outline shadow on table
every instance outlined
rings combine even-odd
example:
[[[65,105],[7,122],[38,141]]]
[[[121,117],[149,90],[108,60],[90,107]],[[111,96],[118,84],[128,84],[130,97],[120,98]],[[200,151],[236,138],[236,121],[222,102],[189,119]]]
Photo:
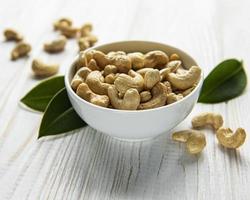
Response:
[[[174,197],[178,199],[178,197],[183,198],[183,192],[186,186],[186,168],[192,167],[196,168],[198,157],[196,156],[191,156],[186,153],[184,146],[177,143],[172,142],[167,133],[152,140],[141,142],[123,142],[95,131],[95,136],[98,141],[96,147],[88,147],[91,148],[96,148],[93,159],[91,159],[91,163],[83,163],[83,165],[89,166],[87,179],[83,180],[85,182],[75,185],[82,186],[75,189],[83,199],[93,199],[98,197],[102,199],[109,199],[113,198],[118,199],[162,199],[164,196],[164,199],[171,199]],[[188,180],[187,183],[192,183],[192,180]],[[79,176],[84,175],[85,174],[79,174]],[[86,171],[81,172],[86,173]]]

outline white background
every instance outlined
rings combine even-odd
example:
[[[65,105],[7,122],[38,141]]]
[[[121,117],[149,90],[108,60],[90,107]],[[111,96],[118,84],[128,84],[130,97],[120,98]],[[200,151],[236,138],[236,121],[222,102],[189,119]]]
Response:
[[[132,39],[149,40],[170,44],[186,51],[196,59],[207,75],[215,65],[224,59],[234,57],[244,60],[246,71],[250,61],[250,3],[246,0],[187,0],[131,0],[127,1],[111,0],[102,1],[92,0],[49,0],[0,0],[0,28],[1,32],[7,27],[14,27],[24,34],[28,42],[32,44],[33,49],[30,57],[13,62],[9,60],[11,50],[15,44],[0,42],[0,199],[31,199],[147,199],[184,199],[191,200],[200,199],[227,200],[232,199],[243,200],[250,199],[250,146],[248,137],[243,147],[236,151],[225,149],[219,146],[213,132],[206,129],[207,145],[201,156],[191,156],[187,154],[183,145],[172,142],[166,134],[151,141],[134,143],[121,142],[104,135],[88,127],[67,136],[54,139],[36,139],[41,118],[41,114],[30,112],[21,108],[18,102],[21,97],[39,81],[33,78],[30,68],[32,58],[41,58],[46,61],[60,63],[62,75],[77,52],[76,40],[70,40],[64,52],[57,55],[49,55],[43,52],[42,47],[44,42],[57,37],[57,33],[53,32],[52,22],[60,17],[66,16],[71,17],[78,26],[89,21],[94,24],[94,32],[100,39],[98,44],[102,44],[115,41]],[[203,111],[213,111],[221,113],[224,117],[226,126],[233,128],[242,127],[250,131],[250,121],[249,88],[242,96],[229,102],[213,105],[197,104],[188,118],[175,129],[189,128],[191,117]]]

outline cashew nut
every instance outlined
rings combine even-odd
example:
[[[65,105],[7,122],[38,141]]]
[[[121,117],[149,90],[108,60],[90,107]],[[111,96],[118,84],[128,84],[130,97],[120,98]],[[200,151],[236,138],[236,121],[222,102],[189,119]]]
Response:
[[[74,76],[71,82],[71,86],[73,90],[76,90],[79,85],[85,81],[88,75],[91,71],[90,69],[86,67],[83,67],[79,69]]]
[[[80,33],[81,37],[85,37],[90,35],[93,29],[93,27],[92,23],[85,23],[80,29]]]
[[[59,68],[59,65],[57,64],[47,64],[40,60],[36,59],[34,59],[32,63],[32,69],[35,76],[42,77],[48,77],[54,75],[58,72]]]
[[[156,85],[159,81],[160,83],[160,79],[161,79],[159,70],[155,69],[152,69],[152,70],[145,73],[144,78],[144,88],[147,90],[149,90],[153,88],[155,84]]]
[[[172,93],[172,89],[171,85],[168,81],[164,81],[163,83],[167,88],[167,94]]]
[[[63,26],[64,27],[68,27],[72,26],[72,20],[68,18],[62,18],[60,19],[55,22],[54,22],[53,26],[54,24],[54,29],[57,30],[61,30]]]
[[[158,67],[163,68],[168,63],[169,59],[167,54],[162,51],[151,51],[146,54],[145,53],[144,62],[144,67],[147,68],[153,68]]]
[[[129,53],[128,56],[130,58],[132,65],[133,69],[136,70],[142,69],[144,66],[144,55],[140,52],[135,52],[133,53]]]
[[[65,36],[59,36],[61,37],[55,40],[44,44],[44,50],[49,53],[57,53],[63,51],[66,44],[67,40]]]
[[[85,53],[86,63],[87,63],[92,59],[94,59],[99,67],[102,69],[104,69],[104,67],[109,64],[110,64],[110,63],[107,57],[103,52],[95,50],[90,50]]]
[[[174,53],[175,54],[171,54],[169,60],[171,61],[176,60],[180,60],[180,59],[179,55]]]
[[[187,89],[191,87],[196,83],[199,81],[201,73],[201,69],[197,66],[192,66],[188,71],[187,69],[187,73],[183,74],[169,73],[167,77],[167,79],[171,84],[172,85],[177,88],[183,90]]]
[[[176,71],[181,65],[181,61],[177,61],[179,60],[175,61],[170,61],[165,68],[164,68],[160,70],[161,80],[162,81],[166,80],[169,74],[169,73],[173,72],[177,72]]]
[[[89,63],[88,62],[87,67],[93,71],[97,70],[101,70],[100,69],[97,65],[96,61],[93,59],[91,59]]]
[[[104,72],[104,76],[106,76],[110,74],[116,74],[117,72],[117,67],[114,65],[107,65],[106,67],[105,65]]]
[[[11,52],[11,60],[15,60],[22,57],[27,56],[30,51],[31,51],[31,47],[28,43],[24,42],[19,42],[14,48]]]
[[[6,29],[4,32],[4,34],[6,41],[14,41],[18,42],[23,40],[23,36],[15,30],[13,29]]]
[[[151,93],[148,91],[142,91],[140,94],[140,102],[143,103],[149,101],[152,97]]]
[[[167,95],[167,104],[171,104],[176,102],[182,99],[183,97],[183,95],[181,94],[170,93],[168,94]]]
[[[131,88],[134,88],[138,90],[138,92],[142,91],[144,83],[144,81],[143,77],[139,74],[132,70],[131,69],[128,73],[128,75],[126,74],[120,74],[116,79],[114,83],[114,84],[119,92],[123,94],[125,94],[126,91]]]
[[[72,38],[76,37],[79,30],[80,29],[70,26],[61,26],[60,29],[61,34],[68,38]]]
[[[104,95],[108,94],[108,88],[110,85],[111,84],[104,83],[104,77],[103,77],[101,72],[99,71],[91,71],[93,72],[89,73],[86,79],[86,82],[91,90],[95,93],[100,95]]]
[[[115,79],[119,76],[119,73],[115,74],[112,73],[106,76],[105,77],[104,79],[105,83],[114,84]]]
[[[197,154],[201,152],[204,148],[206,145],[206,140],[205,136],[202,132],[193,130],[182,130],[184,131],[179,131],[172,134],[172,139],[175,141],[182,142],[186,143],[186,147],[189,153],[192,154]]]
[[[86,83],[81,83],[78,87],[76,93],[79,96],[85,100],[96,105],[104,107],[108,107],[109,103],[109,97],[106,95],[100,95],[96,94],[92,91],[91,90]]]
[[[152,97],[148,102],[142,103],[139,105],[138,109],[142,110],[143,109],[149,109],[158,107],[163,106],[165,105],[167,97],[167,88],[163,83],[159,82],[153,87],[151,91],[152,95]]]
[[[211,126],[216,130],[220,128],[223,124],[223,119],[221,115],[219,114],[207,112],[208,113],[203,113],[196,116],[192,119],[192,127],[195,128],[201,128],[209,125],[210,126]]]
[[[114,85],[113,85],[108,88],[108,95],[110,99],[111,104],[114,108],[124,110],[136,110],[140,103],[140,96],[137,90],[133,88],[128,89],[125,93],[123,99],[120,99],[118,95],[118,91]]]
[[[233,131],[229,128],[224,128],[222,127],[217,130],[216,135],[217,138],[219,143],[223,146],[227,148],[232,148],[234,149],[240,147],[245,141],[246,137],[246,133],[244,129],[240,128],[238,128],[233,134]]]
[[[123,73],[128,73],[128,71],[132,68],[132,64],[130,59],[127,55],[117,54],[118,55],[111,56],[107,56],[109,60],[109,62],[117,67],[118,71],[118,72]]]
[[[79,39],[78,38],[78,42],[79,50],[82,51],[83,51],[90,47],[91,47],[98,41],[97,37],[93,35],[88,35],[90,36],[82,37]]]

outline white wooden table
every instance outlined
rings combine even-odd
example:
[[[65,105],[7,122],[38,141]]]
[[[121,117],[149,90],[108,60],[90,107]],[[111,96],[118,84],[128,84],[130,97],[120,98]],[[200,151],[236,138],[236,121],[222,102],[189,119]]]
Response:
[[[43,52],[42,45],[45,41],[55,38],[57,34],[52,30],[52,22],[59,17],[68,16],[74,19],[76,26],[88,21],[93,23],[95,27],[94,33],[99,36],[100,40],[98,44],[121,40],[136,39],[157,41],[173,45],[190,53],[204,69],[206,75],[219,62],[225,58],[234,57],[244,60],[245,66],[250,65],[250,2],[246,0],[235,1],[231,0],[182,0],[129,0],[125,1],[111,0],[102,1],[92,0],[49,0],[27,0],[23,1],[13,0],[0,0],[0,31],[7,27],[14,27],[21,31],[32,45],[33,49],[30,58],[13,62],[9,61],[9,54],[14,44],[1,42],[0,47],[0,194],[0,200],[45,199],[163,199],[181,199],[194,200],[199,199],[227,200],[231,199],[244,200],[250,199],[250,146],[249,138],[241,149],[236,151],[225,149],[219,146],[216,139],[211,131],[207,130],[207,145],[201,156],[191,156],[186,153],[183,145],[172,142],[168,134],[163,135],[151,141],[132,143],[118,141],[88,127],[64,137],[37,140],[37,133],[42,114],[30,112],[19,107],[19,99],[39,81],[33,78],[31,74],[30,65],[32,58],[41,58],[50,62],[60,62],[62,74],[77,52],[77,46],[75,40],[70,40],[67,45],[66,51],[57,55],[49,55]],[[189,127],[192,116],[203,111],[212,111],[219,112],[224,116],[226,125],[234,129],[240,126],[250,132],[250,95],[248,87],[242,96],[227,103],[212,105],[197,104],[189,117],[178,126],[175,130]]]

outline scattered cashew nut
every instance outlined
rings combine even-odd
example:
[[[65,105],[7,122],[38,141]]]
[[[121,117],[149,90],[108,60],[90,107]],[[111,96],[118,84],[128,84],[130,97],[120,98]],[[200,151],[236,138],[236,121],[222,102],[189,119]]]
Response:
[[[184,131],[179,131],[172,134],[172,139],[175,141],[182,142],[186,143],[186,147],[187,149],[190,154],[197,154],[201,152],[204,148],[206,145],[206,140],[205,136],[202,132],[194,130],[182,130]]]
[[[42,77],[48,77],[54,75],[58,72],[59,68],[59,65],[57,64],[47,64],[40,60],[36,59],[34,59],[32,63],[32,69],[35,76]]]
[[[23,40],[23,36],[15,30],[13,29],[8,28],[8,30],[7,28],[4,32],[4,34],[6,41],[14,41],[19,42]]]
[[[53,25],[54,25],[54,29],[56,30],[60,30],[64,27],[69,27],[73,25],[71,24],[73,24],[71,19],[67,18],[63,17],[65,18],[58,19],[60,20],[55,21]]]
[[[67,40],[65,36],[60,36],[59,38],[50,42],[45,43],[44,46],[44,50],[49,53],[57,53],[63,51],[65,47]]]
[[[18,60],[16,59],[29,55],[27,54],[31,51],[31,47],[28,43],[24,42],[19,42],[14,48],[11,52],[11,60]]]
[[[216,130],[220,128],[223,124],[223,119],[221,115],[219,114],[207,112],[206,113],[202,113],[196,116],[192,119],[192,127],[195,128],[201,128],[209,125],[210,126],[211,126]]]
[[[222,127],[217,130],[216,135],[217,138],[219,143],[223,146],[227,148],[230,148],[235,149],[241,146],[245,141],[246,137],[246,133],[244,129],[240,128],[238,128],[235,132],[234,134],[230,128],[226,128]]]

